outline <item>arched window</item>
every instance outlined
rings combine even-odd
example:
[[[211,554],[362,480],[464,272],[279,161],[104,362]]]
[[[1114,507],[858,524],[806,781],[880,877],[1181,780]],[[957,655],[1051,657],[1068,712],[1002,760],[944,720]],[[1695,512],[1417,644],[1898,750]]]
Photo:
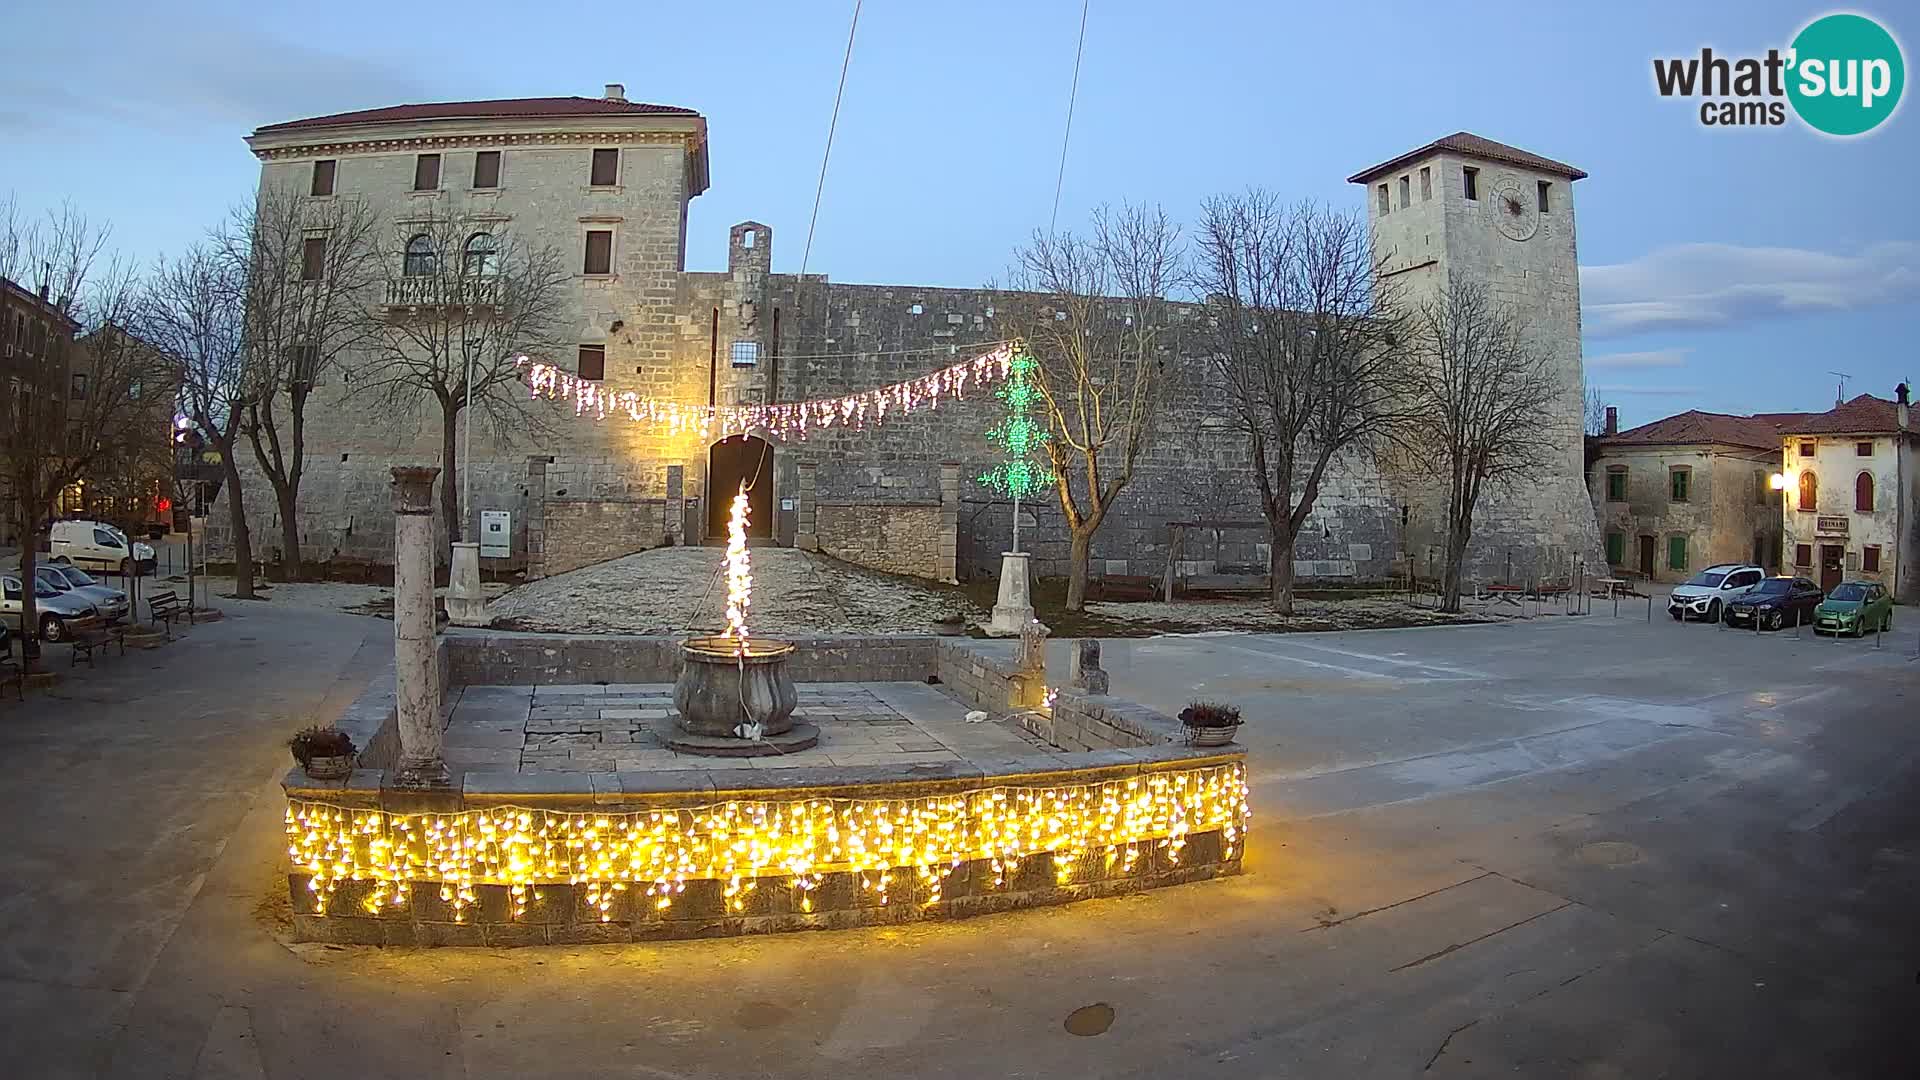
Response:
[[[1855,494],[1856,512],[1872,512],[1874,508],[1874,483],[1872,475],[1868,472],[1862,471],[1857,475],[1855,487]]]
[[[428,276],[437,272],[437,261],[431,240],[425,233],[410,238],[406,246],[403,271],[406,276]]]
[[[1817,509],[1817,476],[1811,469],[1800,472],[1798,488],[1798,510],[1811,512]]]
[[[463,263],[463,274],[485,277],[494,276],[498,271],[498,245],[496,240],[491,234],[482,232],[472,235],[465,244]]]

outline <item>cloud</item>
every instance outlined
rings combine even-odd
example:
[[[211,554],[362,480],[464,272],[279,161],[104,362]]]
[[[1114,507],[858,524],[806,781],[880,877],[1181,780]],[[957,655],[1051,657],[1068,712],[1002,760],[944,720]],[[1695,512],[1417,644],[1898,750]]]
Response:
[[[1587,368],[1659,368],[1678,367],[1684,364],[1688,349],[1667,349],[1660,350],[1607,354],[1585,357],[1584,364]]]
[[[1604,395],[1663,396],[1696,396],[1705,392],[1701,386],[1643,386],[1612,384],[1599,384],[1591,388]]]
[[[1920,300],[1920,244],[1896,241],[1873,245],[1854,255],[1839,255],[1805,249],[1709,243],[1677,245],[1658,249],[1627,263],[1581,267],[1585,334],[1596,338],[1652,331],[1707,329],[1809,313],[1858,311],[1883,305]]]

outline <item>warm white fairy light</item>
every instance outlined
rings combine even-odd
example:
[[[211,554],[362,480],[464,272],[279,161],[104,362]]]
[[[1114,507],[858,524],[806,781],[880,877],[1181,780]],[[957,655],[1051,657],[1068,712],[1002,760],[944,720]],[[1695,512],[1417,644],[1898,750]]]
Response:
[[[396,814],[300,801],[290,803],[285,822],[292,868],[309,876],[316,910],[323,914],[342,881],[376,882],[362,903],[369,912],[406,905],[410,882],[432,882],[459,922],[478,904],[478,885],[509,886],[509,916],[522,918],[545,884],[573,884],[591,918],[611,922],[622,893],[633,892],[633,905],[667,912],[690,880],[723,882],[720,902],[730,914],[745,913],[759,879],[785,878],[797,911],[814,911],[813,895],[830,872],[851,872],[884,906],[890,887],[905,874],[918,883],[923,905],[939,903],[944,882],[967,860],[982,860],[984,891],[1009,889],[1025,857],[1052,852],[1058,885],[1130,871],[1153,851],[1164,866],[1179,866],[1190,835],[1218,831],[1222,862],[1239,855],[1249,815],[1244,765],[1234,762],[1078,785],[994,788],[916,798],[736,800],[704,807],[598,814],[499,806],[450,814]]]
[[[576,415],[598,420],[623,415],[633,422],[665,425],[671,432],[696,431],[704,438],[722,438],[735,434],[764,432],[779,438],[806,438],[809,431],[838,427],[862,430],[870,420],[877,423],[921,409],[936,409],[944,398],[963,398],[968,385],[984,385],[1007,376],[1016,351],[1010,344],[914,379],[845,396],[800,402],[760,405],[698,406],[662,401],[630,391],[610,391],[597,381],[581,379],[555,366],[520,355],[515,361],[533,396],[572,402]]]
[[[725,614],[728,626],[722,636],[736,641],[736,652],[744,656],[748,643],[747,610],[751,602],[752,577],[746,537],[749,508],[749,497],[744,480],[732,502],[729,522],[725,564],[728,590],[728,599]]]

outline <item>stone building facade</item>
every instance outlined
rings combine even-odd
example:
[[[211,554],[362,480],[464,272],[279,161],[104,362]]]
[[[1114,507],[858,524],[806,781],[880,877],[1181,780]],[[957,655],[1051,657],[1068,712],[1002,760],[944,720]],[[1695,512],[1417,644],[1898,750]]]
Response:
[[[1920,431],[1914,428],[1906,384],[1900,385],[1893,401],[1862,394],[1823,413],[1812,414],[1783,426],[1780,451],[1784,462],[1785,541],[1793,572],[1812,578],[1829,590],[1843,580],[1870,580],[1884,584],[1900,603],[1920,603]]]
[[[582,261],[570,312],[578,338],[573,354],[546,359],[569,371],[600,370],[604,389],[692,405],[734,405],[830,398],[910,379],[993,348],[1007,337],[990,290],[854,284],[773,272],[774,229],[753,220],[732,226],[724,271],[685,270],[687,202],[707,188],[705,120],[688,110],[631,103],[611,85],[606,96],[398,107],[263,127],[248,141],[262,162],[262,183],[309,184],[319,161],[332,161],[330,197],[368,197],[387,215],[406,215],[422,200],[484,206],[521,234],[544,237]],[[471,512],[513,511],[513,562],[538,574],[663,543],[697,543],[722,532],[727,503],[743,479],[752,485],[753,531],[781,544],[802,544],[885,570],[951,579],[995,572],[1013,511],[975,480],[997,457],[985,434],[1002,407],[986,392],[898,422],[810,432],[805,440],[719,439],[616,418],[595,422],[548,401],[522,401],[530,419],[542,409],[551,429],[474,433]],[[1599,550],[1580,480],[1578,295],[1568,184],[1582,173],[1491,142],[1442,148],[1446,140],[1401,159],[1439,172],[1440,201],[1375,220],[1383,243],[1419,256],[1414,264],[1484,274],[1548,330],[1569,386],[1566,408],[1543,420],[1565,436],[1566,462],[1489,508],[1476,553],[1483,566],[1507,557],[1550,574],[1572,552]],[[1182,348],[1170,403],[1137,477],[1094,542],[1095,573],[1159,574],[1167,557],[1167,521],[1209,516],[1196,499],[1196,476],[1247,475],[1247,451],[1218,407],[1223,391],[1197,348]],[[380,515],[389,463],[438,460],[438,433],[393,424],[358,405],[347,369],[311,404],[301,528],[309,559],[388,560],[392,542]],[[1330,480],[1296,554],[1308,570],[1375,579],[1393,572],[1402,553],[1439,519],[1421,483],[1399,482],[1367,461],[1356,461]],[[1476,161],[1493,174],[1551,177],[1561,191],[1552,226],[1522,240],[1503,235],[1457,193],[1459,165]],[[1023,503],[1023,538],[1041,575],[1064,573],[1068,545],[1056,502]],[[590,233],[612,231],[612,272],[588,273]],[[439,189],[414,192],[420,154],[440,153]],[[590,183],[597,150],[618,150],[618,183]],[[250,483],[262,539],[277,535],[264,483]],[[500,152],[496,187],[469,185],[480,152]],[[1197,309],[1171,304],[1176,343]],[[1244,562],[1264,563],[1264,544],[1249,542]]]

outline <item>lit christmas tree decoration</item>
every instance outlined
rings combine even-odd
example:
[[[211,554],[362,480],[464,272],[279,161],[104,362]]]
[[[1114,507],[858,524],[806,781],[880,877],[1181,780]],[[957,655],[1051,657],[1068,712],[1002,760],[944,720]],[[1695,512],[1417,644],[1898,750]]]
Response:
[[[725,562],[728,592],[728,599],[725,614],[728,625],[722,637],[734,640],[736,653],[744,656],[748,645],[748,630],[746,614],[751,602],[751,567],[746,540],[746,529],[749,511],[749,498],[746,484],[743,480],[731,506]]]
[[[1009,362],[1007,379],[995,393],[1007,406],[1007,414],[987,432],[987,436],[1004,450],[1004,461],[978,478],[980,482],[1012,498],[1015,506],[1013,551],[1018,552],[1019,502],[1054,483],[1056,477],[1048,467],[1032,459],[1048,438],[1047,430],[1035,420],[1032,413],[1041,396],[1036,382],[1038,363],[1024,349],[1015,353]]]

